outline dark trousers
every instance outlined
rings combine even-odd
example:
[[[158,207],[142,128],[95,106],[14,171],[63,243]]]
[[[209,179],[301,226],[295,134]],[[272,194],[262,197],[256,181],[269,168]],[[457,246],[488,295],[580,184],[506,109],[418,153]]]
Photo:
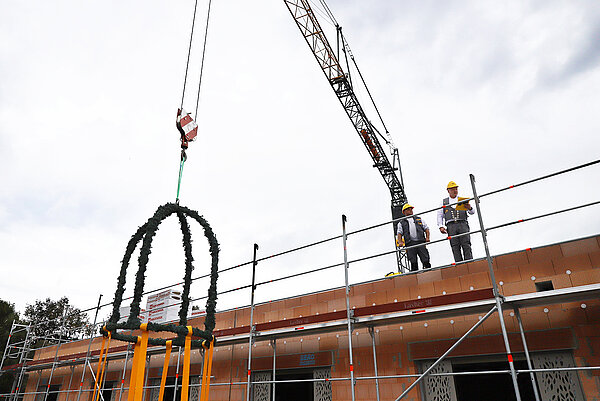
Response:
[[[448,236],[450,236],[450,243],[455,262],[459,262],[465,260],[473,259],[470,239],[470,235],[466,235],[456,238],[452,238],[456,235],[469,232],[470,231],[469,226],[467,221],[459,221],[457,222],[451,222],[447,223],[447,228]]]
[[[418,269],[417,254],[424,268],[431,268],[430,260],[430,256],[428,251],[425,245],[414,248],[411,248],[406,250],[410,266],[410,271],[417,271]],[[416,245],[421,243],[425,244],[425,240],[421,241],[412,241],[405,246],[411,246]]]

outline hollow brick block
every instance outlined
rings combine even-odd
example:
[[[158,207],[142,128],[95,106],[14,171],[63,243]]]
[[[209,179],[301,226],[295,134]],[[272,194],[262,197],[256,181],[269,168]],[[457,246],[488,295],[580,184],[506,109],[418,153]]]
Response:
[[[388,303],[392,303],[396,300],[398,302],[406,301],[411,299],[410,297],[410,293],[409,289],[392,289],[394,290],[390,290],[386,291],[387,297],[387,301]]]
[[[588,254],[583,254],[567,257],[560,258],[552,260],[556,274],[565,273],[566,270],[577,271],[587,270],[592,269],[591,261]]]
[[[578,286],[596,283],[600,283],[600,269],[592,269],[594,270],[582,271],[578,271],[574,272],[569,276],[571,276],[571,280],[574,286]]]
[[[426,331],[427,333],[427,338],[431,340],[436,339],[442,339],[451,338],[454,336],[454,332],[452,326],[449,322],[449,320],[445,320],[434,324],[435,323],[428,322],[428,326]]]
[[[551,276],[535,281],[552,281],[552,282],[554,289],[567,288],[571,287],[573,286],[569,275],[565,274],[558,274],[556,275]]]
[[[307,316],[311,315],[311,304],[307,302],[305,304],[303,301],[303,306],[301,306],[293,308],[293,317]]]
[[[395,288],[395,287],[393,279],[388,278],[372,283],[373,291],[376,292],[382,292],[391,289]]]
[[[530,279],[532,276],[537,278],[541,278],[556,275],[555,270],[552,263],[548,261],[544,262],[537,262],[529,264],[518,266],[523,280]]]
[[[410,288],[415,286],[419,284],[418,283],[417,278],[415,274],[409,274],[411,275],[406,275],[396,276],[394,280],[395,289],[396,288]]]
[[[592,268],[600,268],[600,251],[596,252],[591,252],[589,253],[589,257],[591,261],[591,264]]]
[[[366,306],[379,305],[383,304],[387,302],[387,295],[385,291],[381,292],[378,292],[366,295],[365,296],[365,302]]]
[[[373,285],[372,283],[366,283],[364,284],[363,284],[352,286],[350,294],[353,295],[358,295],[369,294],[373,292],[374,292]]]
[[[284,302],[284,307],[287,308],[292,308],[297,307],[302,305],[302,297],[293,297],[295,298],[286,299]]]
[[[479,272],[481,273],[476,273],[465,276],[460,278],[461,288],[462,291],[469,291],[471,286],[475,289],[489,288],[491,285],[491,281],[489,277],[489,273],[485,272]]]
[[[527,253],[522,251],[523,252],[512,253],[498,256],[494,258],[495,265],[498,269],[510,267],[518,265],[523,265],[529,263],[529,259],[528,258]]]
[[[556,259],[563,257],[560,245],[554,245],[528,250],[527,249],[526,254],[530,263],[539,262]]]
[[[503,289],[504,295],[512,295],[536,292],[535,286],[533,281],[529,280],[522,280],[521,282],[507,283],[503,284]]]
[[[464,263],[463,265],[447,267],[440,270],[442,274],[442,279],[457,277],[461,277],[465,275],[469,274],[468,266]]]
[[[440,270],[435,270],[431,271],[423,271],[418,273],[417,276],[417,280],[418,284],[423,284],[442,280],[442,275]]]
[[[597,241],[596,237],[592,238],[588,238],[561,244],[560,245],[563,256],[567,257],[571,256],[580,255],[588,253],[600,251],[600,247]]]
[[[521,273],[519,266],[513,266],[502,269],[495,270],[495,277],[497,282],[503,281],[505,283],[514,282],[518,282],[522,280]]]
[[[460,277],[451,277],[453,278],[448,278],[438,281],[434,282],[434,287],[435,295],[443,295],[444,290],[448,294],[454,293],[461,292]]]
[[[334,299],[334,295],[333,291],[325,291],[327,292],[318,293],[317,296],[317,302],[320,303],[326,302],[330,301]]]
[[[489,269],[487,259],[481,259],[483,260],[479,260],[467,263],[466,266],[467,268],[469,273],[474,273],[485,272],[489,271]]]
[[[431,283],[427,283],[416,286],[409,289],[411,299],[418,299],[418,297],[424,298],[431,297],[435,295],[434,287],[433,283],[429,282]]]

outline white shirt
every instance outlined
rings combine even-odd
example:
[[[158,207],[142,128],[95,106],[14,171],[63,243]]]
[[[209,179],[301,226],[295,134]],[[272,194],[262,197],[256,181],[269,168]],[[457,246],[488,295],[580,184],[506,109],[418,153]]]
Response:
[[[409,232],[409,238],[412,240],[417,240],[417,230],[414,218],[409,218],[405,220],[408,222]],[[403,235],[403,231],[401,222],[398,222],[397,228],[397,232],[399,235]],[[425,221],[421,219],[421,220],[423,224],[423,228],[425,231],[429,229]]]
[[[437,219],[438,227],[444,227],[445,223],[444,222],[444,210],[445,209],[441,208],[444,204],[442,198],[442,202],[440,204],[440,209],[438,209],[437,214]],[[447,197],[449,198],[449,202],[448,206],[451,206],[456,207],[458,198],[458,194],[456,198]],[[468,214],[472,215],[476,212],[472,209],[467,211]]]

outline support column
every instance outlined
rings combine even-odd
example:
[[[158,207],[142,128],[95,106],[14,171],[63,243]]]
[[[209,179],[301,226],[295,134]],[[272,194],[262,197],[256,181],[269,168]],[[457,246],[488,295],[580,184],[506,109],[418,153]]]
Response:
[[[376,388],[376,393],[377,401],[380,401],[379,386],[377,360],[375,339],[374,330],[372,326],[369,326],[368,330],[372,340],[373,359],[374,363],[374,372]]]
[[[131,343],[127,343],[127,347],[125,359],[123,367],[123,371],[119,390],[119,396],[118,401],[121,401],[123,392],[125,379],[127,367],[130,351]]]
[[[147,355],[146,360],[146,366],[147,366],[145,374],[144,383],[142,387],[142,392],[143,390],[142,397],[142,401],[145,401],[146,395],[146,391],[148,384],[148,377],[150,368],[151,356],[152,355]],[[104,400],[107,401],[111,401],[109,400]]]
[[[59,332],[58,344],[56,345],[56,349],[49,377],[44,396],[44,401],[46,401],[48,396],[53,376],[55,370],[58,357],[58,353],[61,345],[62,345],[62,331],[64,328],[68,311],[68,305],[67,305],[63,314],[61,325]]]
[[[178,346],[178,354],[177,363],[175,380],[174,384],[173,399],[172,401],[176,401],[177,392],[178,384],[178,380],[180,364],[181,354],[181,348],[182,347]]]
[[[527,344],[520,314],[519,307],[514,308],[515,315],[517,318],[518,323],[521,336],[525,354],[529,370],[533,370],[533,369]],[[535,377],[535,373],[531,371],[530,376],[531,381],[534,392],[535,400],[540,401],[540,398]]]
[[[273,359],[272,378],[272,382],[273,380],[272,387],[272,400],[274,401],[275,400],[276,392],[276,387],[275,389],[276,383],[275,384],[276,376],[276,339],[271,340],[271,342],[273,349]]]
[[[252,388],[251,381],[251,366],[252,350],[254,329],[253,322],[254,303],[255,285],[255,281],[256,259],[256,255],[258,248],[259,248],[257,244],[254,244],[253,249],[254,249],[253,254],[252,274],[251,293],[250,320],[249,343],[248,356],[247,379],[247,389],[246,400],[250,401],[250,393]]]
[[[351,380],[351,393],[352,401],[355,401],[355,384],[353,362],[352,339],[352,326],[353,312],[350,308],[349,299],[349,290],[348,267],[349,267],[347,253],[347,243],[346,222],[347,220],[345,215],[342,215],[343,243],[344,266],[345,280],[345,292],[347,316],[347,323],[349,354],[349,364]]]
[[[72,381],[74,374],[74,369],[75,369],[72,365],[70,368],[71,372],[69,382],[67,389],[67,392],[65,401],[69,401],[69,398],[71,390]]]
[[[479,198],[477,194],[474,175],[470,173],[470,179],[477,213],[480,225],[480,228],[485,250],[494,294],[503,337],[513,384],[516,400],[521,401],[521,395],[518,387],[517,376],[514,364],[504,319],[502,305],[503,299],[498,289],[493,268],[493,264],[488,245],[487,238],[487,234],[484,225],[481,213]]]
[[[90,335],[90,340],[88,345],[88,349],[86,355],[83,365],[82,374],[81,378],[77,397],[77,401],[80,401],[82,391],[85,377],[86,365],[88,364],[92,342],[93,342],[96,325],[102,294],[100,294],[99,297],[96,310],[91,332]]]

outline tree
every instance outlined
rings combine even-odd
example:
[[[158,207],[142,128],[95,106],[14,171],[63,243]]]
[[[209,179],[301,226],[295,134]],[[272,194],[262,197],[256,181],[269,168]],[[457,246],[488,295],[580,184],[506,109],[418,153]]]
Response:
[[[77,308],[70,305],[67,297],[63,297],[56,302],[47,297],[44,301],[37,300],[34,305],[26,305],[24,320],[32,325],[32,334],[37,337],[54,338],[58,339],[59,335],[64,339],[71,339],[75,338],[86,330],[86,326],[89,324],[88,317]]]
[[[0,299],[0,358],[4,353],[8,340],[13,321],[19,322],[19,315],[16,311],[14,305]],[[11,372],[0,372],[0,394],[5,393],[9,393],[14,379],[14,374]],[[3,366],[7,366],[17,362],[19,362],[11,359],[6,359]]]

